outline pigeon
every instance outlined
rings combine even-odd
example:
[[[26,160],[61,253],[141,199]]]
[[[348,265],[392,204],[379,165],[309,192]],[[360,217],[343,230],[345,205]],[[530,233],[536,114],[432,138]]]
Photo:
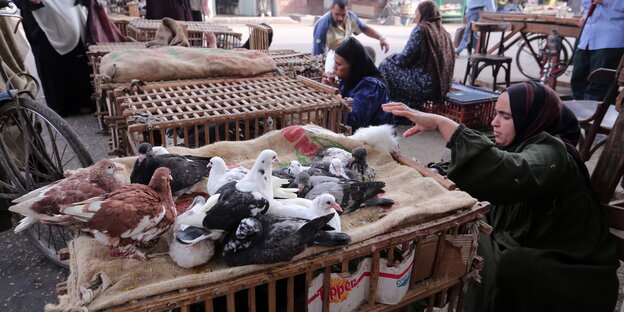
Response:
[[[223,252],[224,259],[229,266],[237,266],[253,264],[265,264],[291,260],[295,256],[304,251],[307,246],[317,240],[334,246],[347,245],[351,240],[347,233],[325,232],[324,229],[331,229],[327,224],[333,217],[333,213],[310,220],[272,215],[267,214],[243,219],[235,230],[228,236]]]
[[[350,180],[355,179],[355,175],[351,170],[344,167],[341,160],[338,158],[333,158],[330,163],[329,168],[329,172],[330,176],[333,176],[341,178],[346,180]]]
[[[335,198],[337,203],[342,207],[345,213],[350,213],[364,205],[377,206],[390,206],[394,204],[393,200],[386,198],[381,198],[376,195],[384,192],[383,188],[386,184],[381,181],[362,182],[354,181],[340,181],[336,182],[326,182],[320,183],[313,187],[305,196],[304,198],[313,199],[322,194],[332,194]]]
[[[220,187],[229,182],[242,180],[249,171],[247,168],[240,166],[232,169],[228,169],[223,159],[219,157],[213,157],[210,162],[211,170],[208,179],[207,188],[209,194],[215,194]],[[272,181],[274,196],[281,198],[297,198],[296,190],[284,189],[279,187],[285,184],[287,185],[289,181],[272,176]]]
[[[161,167],[155,171],[149,185],[137,184],[126,185],[110,193],[81,202],[61,207],[60,212],[66,215],[70,215],[85,223],[83,230],[92,233],[96,240],[108,246],[111,250],[111,256],[122,256],[144,260],[148,257],[136,247],[148,247],[156,242],[160,235],[166,231],[175,221],[177,213],[172,197],[170,185],[171,172],[169,168]]]
[[[343,212],[343,209],[337,204],[334,196],[330,194],[325,193],[318,196],[312,201],[312,205],[310,208],[303,210],[307,215],[302,215],[303,218],[308,219],[312,219],[326,214],[333,213],[334,216],[327,224],[333,228],[337,232],[341,232],[341,226],[340,217],[338,212]]]
[[[367,181],[372,181],[375,179],[376,173],[375,169],[368,165],[366,160],[367,154],[367,150],[363,147],[358,147],[353,150],[352,154],[352,158],[346,167],[352,171],[355,176],[355,180],[364,182]]]
[[[344,149],[335,147],[330,147],[325,150],[317,152],[315,156],[315,160],[321,162],[331,162],[335,158],[339,158],[343,166],[347,166],[347,165],[352,159],[352,154]]]
[[[227,183],[242,180],[249,171],[247,168],[240,166],[229,170],[224,160],[220,157],[212,157],[210,161],[208,166],[211,166],[210,172],[208,178],[208,194],[212,195],[216,193],[218,189]]]
[[[297,175],[293,181],[289,186],[289,188],[297,188],[298,192],[298,196],[305,198],[305,196],[312,188],[318,184],[325,182],[337,182],[341,180],[340,178],[320,175],[318,176],[311,176],[306,172],[302,172]]]
[[[70,204],[82,201],[92,197],[99,196],[113,191],[123,186],[126,182],[122,174],[118,172],[124,169],[115,165],[113,161],[108,159],[104,159],[99,161],[91,167],[77,170],[69,177],[52,183],[32,191],[14,200],[15,205],[8,207],[10,211],[21,214],[25,216],[16,227],[14,231],[17,233],[25,230],[29,228],[40,219],[46,219],[51,216],[59,214],[59,209],[61,205]]]
[[[160,167],[166,167],[171,169],[173,178],[171,185],[171,189],[174,195],[179,195],[187,191],[197,183],[202,181],[203,177],[208,177],[210,169],[207,165],[209,164],[211,157],[204,157],[187,155],[169,154],[156,155],[152,152],[148,152],[143,158],[139,155],[130,177],[131,183],[148,184],[155,170]]]
[[[206,210],[212,208],[206,206],[206,199],[201,196],[196,196],[193,201],[189,209],[185,212],[177,217],[176,220],[169,230],[167,237],[169,245],[169,254],[171,258],[179,267],[190,268],[201,265],[208,262],[214,254],[215,243],[214,239],[210,239],[207,231],[201,227],[194,227],[181,223],[191,216],[204,214]]]
[[[390,154],[399,152],[399,142],[396,131],[392,125],[379,125],[377,126],[371,126],[363,128],[358,128],[353,135],[347,137],[365,143]],[[317,127],[301,126],[306,130],[316,133],[319,133],[332,136],[345,137],[344,135],[335,133],[329,130]]]
[[[247,173],[243,179],[237,182],[231,182],[227,183],[217,190],[216,194],[219,194],[218,202],[211,209],[207,211],[202,223],[203,227],[209,231],[219,231],[224,234],[235,230],[242,219],[255,216],[266,213],[269,207],[269,199],[273,199],[273,192],[271,179],[272,175],[272,166],[274,162],[279,161],[275,152],[271,150],[263,150],[256,160],[251,170]]]

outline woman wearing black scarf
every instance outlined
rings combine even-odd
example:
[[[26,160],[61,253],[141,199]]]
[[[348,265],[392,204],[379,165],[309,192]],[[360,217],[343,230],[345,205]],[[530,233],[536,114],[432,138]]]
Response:
[[[484,135],[444,117],[413,110],[401,103],[389,103],[383,106],[384,110],[408,118],[417,124],[403,135],[408,136],[421,131],[439,130],[452,153],[448,176],[462,189],[479,199],[492,202],[492,210],[485,216],[494,229],[491,235],[482,235],[479,240],[478,254],[485,259],[481,283],[471,282],[466,298],[465,310],[482,312],[495,311],[613,311],[618,291],[616,247],[611,239],[603,212],[589,183],[587,171],[574,148],[580,132],[576,118],[562,103],[554,90],[537,83],[531,82],[511,86],[499,98],[496,104],[496,115],[492,123],[495,143]]]
[[[360,42],[356,39],[352,37],[343,41],[337,48],[335,52],[335,59],[334,72],[324,77],[323,82],[340,88],[342,96],[353,98],[352,111],[348,116],[348,124],[354,131],[359,128],[372,125],[391,124],[394,122],[391,114],[382,111],[381,104],[389,102],[388,93],[387,88],[381,74]],[[335,77],[339,79],[339,83],[335,83]]]

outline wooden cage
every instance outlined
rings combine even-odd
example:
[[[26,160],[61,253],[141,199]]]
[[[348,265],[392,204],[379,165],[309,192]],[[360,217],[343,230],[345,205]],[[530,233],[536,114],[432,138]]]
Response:
[[[204,32],[213,32],[217,39],[217,48],[230,49],[241,45],[242,34],[233,31],[230,27],[226,26],[202,22],[178,21],[177,22],[187,27],[188,39],[191,46],[198,47],[208,47]],[[129,39],[135,41],[150,41],[154,39],[156,32],[162,23],[161,20],[148,20],[142,19],[130,21],[127,27],[127,34]]]
[[[270,45],[270,37],[272,32],[271,28],[261,24],[255,24],[249,23],[245,25],[249,27],[249,49],[258,50],[268,50]]]
[[[276,263],[260,273],[254,273],[234,279],[157,295],[140,300],[136,300],[106,310],[113,311],[292,311],[387,311],[412,311],[415,306],[427,306],[427,311],[432,311],[434,307],[446,307],[447,311],[461,311],[465,289],[469,280],[477,276],[483,264],[481,258],[476,255],[477,240],[480,232],[490,233],[491,227],[481,220],[489,208],[489,203],[479,203],[469,209],[464,209],[440,215],[424,216],[419,220],[385,234],[341,248],[336,248],[292,262]],[[382,265],[395,264],[402,261],[406,263],[408,268],[403,283],[408,287],[404,295],[394,304],[379,303],[380,279],[384,278]],[[353,285],[366,282],[365,287],[360,293],[361,297],[354,305],[347,308],[338,306],[347,296],[355,296],[348,287],[340,284],[340,277]],[[365,279],[349,279],[360,262],[371,264],[364,273]],[[403,252],[411,249],[410,259],[401,259]]]
[[[284,76],[166,82],[124,90],[116,89],[114,96],[118,106],[122,109],[127,126],[124,139],[127,144],[126,154],[136,155],[136,146],[145,141],[149,142],[153,145],[172,146],[182,146],[192,148],[200,147],[216,141],[235,141],[252,139],[272,130],[294,125],[315,124],[338,133],[349,133],[350,129],[346,124],[346,118],[352,99],[342,99],[338,94],[338,90],[301,76],[294,78]]]

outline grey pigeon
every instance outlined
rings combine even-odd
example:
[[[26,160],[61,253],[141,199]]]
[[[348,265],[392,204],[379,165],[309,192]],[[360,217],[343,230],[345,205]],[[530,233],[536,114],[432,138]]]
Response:
[[[385,187],[385,183],[381,181],[360,182],[356,181],[340,181],[336,182],[326,182],[320,183],[310,189],[304,197],[308,199],[313,199],[320,195],[325,193],[333,195],[336,199],[336,201],[343,209],[344,213],[349,213],[359,208],[363,205],[376,206],[390,206],[395,203],[392,199],[376,197],[379,194],[384,193],[383,187]]]
[[[376,173],[375,169],[368,165],[366,158],[367,158],[367,150],[363,147],[358,147],[352,151],[352,157],[351,161],[347,164],[346,168],[351,170],[355,176],[355,180],[362,181],[372,181],[375,179]]]
[[[140,155],[143,150],[141,150],[130,177],[131,183],[148,184],[155,170],[160,167],[166,167],[171,169],[173,179],[171,182],[171,190],[174,195],[180,194],[209,175],[210,168],[207,166],[210,161],[211,157],[203,157],[187,155],[167,154],[155,155],[152,151],[148,151],[144,156]]]
[[[230,234],[226,242],[223,252],[224,259],[229,266],[237,266],[253,264],[265,264],[291,260],[295,256],[305,250],[308,245],[314,242],[321,243],[325,245],[335,246],[346,245],[352,240],[347,234],[336,232],[327,232],[323,229],[332,230],[327,224],[333,217],[333,213],[310,220],[272,215],[259,215],[255,217],[243,219],[235,231]]]

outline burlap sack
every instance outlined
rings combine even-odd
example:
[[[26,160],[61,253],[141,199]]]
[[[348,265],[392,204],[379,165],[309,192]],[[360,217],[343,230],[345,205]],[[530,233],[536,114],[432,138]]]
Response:
[[[61,304],[56,306],[48,305],[46,311],[61,311],[86,301],[81,295],[80,286],[89,285],[94,274],[105,274],[112,284],[85,306],[90,310],[98,310],[178,289],[209,284],[264,270],[272,265],[253,265],[231,268],[227,267],[220,256],[216,256],[208,263],[193,269],[184,269],[174,264],[168,255],[157,257],[145,262],[137,260],[110,258],[108,249],[87,236],[81,236],[70,243],[71,261],[71,271],[68,280],[68,294],[59,298]],[[431,178],[424,178],[413,169],[396,163],[389,154],[365,145],[369,151],[368,163],[377,169],[377,179],[386,182],[386,197],[394,199],[398,203],[386,213],[378,207],[365,207],[346,215],[341,216],[342,230],[350,235],[355,243],[383,234],[421,218],[423,214],[440,213],[474,205],[476,200],[463,191],[447,191]],[[318,149],[335,146],[353,149],[363,143],[346,138],[317,133],[314,127],[294,126],[277,131],[273,131],[255,140],[239,142],[220,142],[197,149],[169,148],[169,152],[206,156],[220,156],[228,163],[236,163],[250,167],[258,154],[264,149],[274,149],[283,164],[295,159],[304,161]],[[328,250],[328,247],[309,247],[294,259],[299,259]],[[127,168],[130,173],[136,157],[129,157],[116,160]],[[161,241],[155,251],[166,251],[166,244]]]
[[[0,20],[0,59],[2,59],[4,69],[9,77],[13,77],[11,89],[27,90],[31,92],[36,92],[36,86],[35,81],[25,76],[15,76],[15,74],[23,72],[30,73],[25,63],[26,57],[30,48],[23,31],[23,28],[19,27],[17,32],[13,33],[19,21],[15,18],[6,18],[2,17]],[[6,83],[0,76],[0,92],[7,91]]]
[[[156,32],[154,40],[148,42],[147,47],[170,46],[176,46],[189,47],[190,45],[188,38],[187,29],[186,25],[183,25],[170,18],[166,17],[162,19],[162,23]]]
[[[195,79],[221,77],[250,77],[275,70],[276,64],[271,57],[259,51],[253,50],[233,50],[198,48],[192,48],[168,46],[154,49],[131,49],[111,52],[103,57],[100,64],[100,73],[104,82],[110,82],[114,83],[127,82],[137,79],[144,81],[153,81],[187,79]]]

